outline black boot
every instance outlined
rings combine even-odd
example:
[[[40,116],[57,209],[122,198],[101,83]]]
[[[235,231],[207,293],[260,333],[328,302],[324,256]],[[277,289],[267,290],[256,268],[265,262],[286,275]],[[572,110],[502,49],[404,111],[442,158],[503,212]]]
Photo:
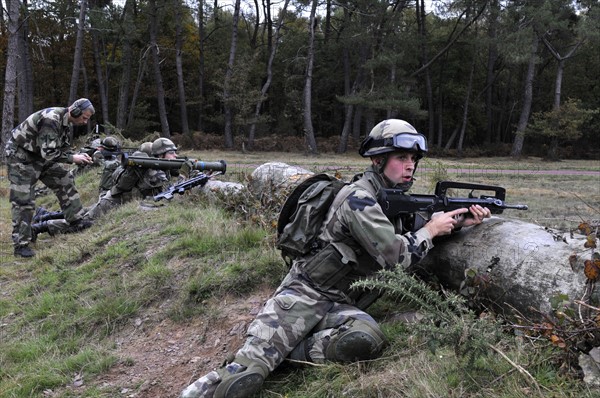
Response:
[[[45,232],[49,232],[48,222],[47,221],[43,221],[43,222],[36,223],[31,225],[32,233],[32,242],[35,242],[37,239],[37,234]]]
[[[94,222],[90,219],[85,218],[77,221],[71,224],[68,230],[69,234],[71,232],[78,232],[88,228],[92,226]]]
[[[38,207],[33,217],[32,222],[37,223],[39,223],[45,221],[64,218],[64,212],[60,211],[51,212],[42,207]]]
[[[19,245],[14,247],[14,255],[22,257],[27,258],[35,256],[35,252],[27,245]]]

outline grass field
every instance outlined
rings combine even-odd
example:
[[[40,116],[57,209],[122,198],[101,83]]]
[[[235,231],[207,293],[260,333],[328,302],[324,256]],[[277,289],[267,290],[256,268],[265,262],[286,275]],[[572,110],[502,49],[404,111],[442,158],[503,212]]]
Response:
[[[12,254],[8,185],[3,168],[0,174],[0,260],[0,398],[55,397],[175,397],[192,376],[218,364],[225,354],[220,345],[231,347],[237,337],[229,332],[238,322],[239,305],[261,298],[278,284],[286,269],[273,245],[273,228],[252,218],[269,217],[258,207],[245,220],[200,196],[186,195],[164,206],[148,209],[133,201],[99,220],[91,229],[78,234],[40,238],[36,245],[37,256],[32,259],[15,259]],[[382,358],[368,363],[303,367],[287,364],[269,378],[260,397],[316,398],[329,397],[508,397],[600,397],[600,392],[581,383],[574,358],[544,338],[517,334],[484,319],[475,320],[464,314],[451,319],[467,336],[480,336],[462,353],[445,329],[439,331],[440,339],[432,340],[417,327],[395,320],[392,315],[402,311],[402,302],[382,300],[372,310],[391,343]],[[600,174],[565,174],[600,171],[600,162],[583,161],[545,162],[535,158],[518,161],[502,158],[480,159],[423,159],[414,189],[415,193],[431,193],[437,179],[500,185],[507,189],[507,202],[528,204],[529,211],[507,211],[504,215],[564,230],[575,229],[581,221],[600,220]],[[268,161],[279,161],[317,171],[337,171],[347,177],[363,170],[367,162],[357,155],[308,157],[289,153],[210,152],[187,153],[191,157],[209,161],[225,159],[229,166],[223,181],[246,181],[253,168]],[[92,170],[76,178],[85,205],[95,201],[98,174]],[[56,199],[51,195],[38,198],[37,204],[56,209]]]

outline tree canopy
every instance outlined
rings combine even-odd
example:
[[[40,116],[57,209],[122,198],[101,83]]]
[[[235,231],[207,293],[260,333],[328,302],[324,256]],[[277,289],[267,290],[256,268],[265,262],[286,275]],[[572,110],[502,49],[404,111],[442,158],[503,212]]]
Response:
[[[315,154],[325,140],[337,140],[336,151],[343,152],[363,138],[378,121],[392,117],[407,120],[428,137],[433,151],[444,151],[545,156],[551,149],[559,156],[598,157],[600,121],[600,9],[596,1],[524,0],[389,1],[375,0],[305,1],[240,1],[239,13],[235,13],[234,2],[163,0],[4,1],[0,23],[0,45],[5,55],[0,62],[5,75],[3,105],[3,143],[12,127],[34,110],[50,106],[65,106],[76,97],[90,97],[97,110],[94,121],[108,133],[116,130],[135,141],[155,131],[197,148],[198,132],[223,136],[224,147],[252,149],[255,138],[272,136],[282,140],[289,136],[306,137],[304,151]],[[549,143],[546,137],[556,135],[543,121],[559,116],[567,98],[570,113],[573,103],[586,117],[569,124],[570,132]],[[316,6],[316,16],[311,19],[311,6]],[[10,22],[18,13],[19,23]]]

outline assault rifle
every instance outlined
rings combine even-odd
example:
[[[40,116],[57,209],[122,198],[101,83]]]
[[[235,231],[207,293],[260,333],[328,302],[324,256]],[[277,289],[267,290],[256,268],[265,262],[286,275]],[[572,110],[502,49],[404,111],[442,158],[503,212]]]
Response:
[[[417,229],[428,220],[418,213],[426,213],[429,219],[433,213],[441,211],[446,212],[461,208],[467,208],[474,204],[490,209],[492,214],[500,214],[506,209],[527,210],[529,206],[521,204],[505,204],[506,189],[502,187],[490,185],[449,181],[439,181],[436,186],[434,195],[423,195],[419,194],[409,195],[398,189],[382,189],[379,196],[379,202],[382,207],[384,214],[390,218],[405,214],[416,214],[420,217],[414,220],[413,230]],[[462,189],[471,190],[467,197],[454,197],[448,196],[448,189]],[[493,196],[488,195],[474,196],[474,191],[494,192]]]
[[[159,201],[163,199],[171,200],[175,194],[182,194],[186,191],[194,187],[199,186],[204,186],[208,182],[210,178],[220,174],[224,174],[224,172],[219,172],[209,175],[201,173],[195,177],[186,180],[180,183],[174,185],[170,187],[165,191],[158,194],[153,197],[154,201]]]
[[[129,154],[123,153],[121,159],[121,164],[124,168],[131,167],[151,168],[163,170],[179,170],[185,162],[191,162],[193,170],[205,171],[206,170],[219,171],[224,174],[226,171],[226,162],[222,160],[215,162],[205,162],[200,160],[184,158],[170,159],[165,159],[159,158],[130,156]]]

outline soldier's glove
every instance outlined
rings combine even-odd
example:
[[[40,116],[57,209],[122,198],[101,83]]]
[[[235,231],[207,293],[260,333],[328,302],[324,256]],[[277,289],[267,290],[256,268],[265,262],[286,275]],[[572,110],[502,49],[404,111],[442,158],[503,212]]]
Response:
[[[186,160],[183,164],[179,170],[180,175],[184,177],[186,179],[192,178],[198,175],[199,171],[194,169],[194,162],[190,160]]]

